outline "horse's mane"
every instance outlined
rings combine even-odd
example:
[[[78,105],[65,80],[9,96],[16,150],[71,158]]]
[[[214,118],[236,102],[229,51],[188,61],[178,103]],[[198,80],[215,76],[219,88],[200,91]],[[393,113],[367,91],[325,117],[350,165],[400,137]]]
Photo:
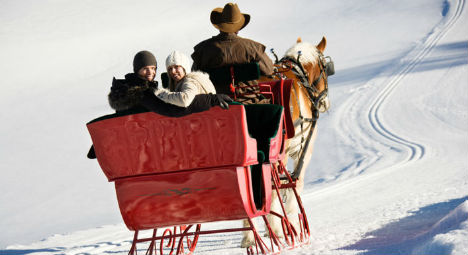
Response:
[[[319,56],[318,55],[318,51],[315,45],[305,42],[299,42],[294,45],[290,48],[288,49],[284,55],[284,57],[288,57],[293,59],[297,59],[298,53],[300,50],[302,55],[301,54],[300,62],[303,64],[310,63],[314,65],[316,64]]]

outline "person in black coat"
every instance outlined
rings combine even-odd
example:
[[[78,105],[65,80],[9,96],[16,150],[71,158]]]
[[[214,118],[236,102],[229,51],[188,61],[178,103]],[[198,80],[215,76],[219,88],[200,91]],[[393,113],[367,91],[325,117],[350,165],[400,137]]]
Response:
[[[222,94],[204,94],[196,95],[191,104],[187,107],[180,107],[163,101],[157,97],[154,92],[158,89],[158,84],[154,79],[156,74],[157,64],[155,57],[150,51],[140,51],[134,56],[133,66],[134,72],[126,75],[124,79],[113,79],[111,90],[108,96],[108,100],[111,107],[118,113],[126,113],[151,111],[161,115],[173,117],[179,117],[208,110],[212,107],[219,106],[224,109],[228,109],[228,103],[233,101],[229,96]],[[97,158],[92,145],[86,157],[92,159]]]
[[[118,112],[130,110],[148,110],[162,115],[174,117],[179,117],[198,112],[208,110],[214,106],[219,106],[228,110],[228,103],[232,101],[229,96],[222,94],[203,94],[197,95],[188,107],[181,107],[166,103],[157,97],[154,92],[158,89],[158,84],[154,79],[156,73],[157,63],[153,54],[148,51],[140,51],[135,55],[133,63],[134,73],[125,74],[125,79],[119,80],[113,79],[111,90],[108,96],[110,106]]]

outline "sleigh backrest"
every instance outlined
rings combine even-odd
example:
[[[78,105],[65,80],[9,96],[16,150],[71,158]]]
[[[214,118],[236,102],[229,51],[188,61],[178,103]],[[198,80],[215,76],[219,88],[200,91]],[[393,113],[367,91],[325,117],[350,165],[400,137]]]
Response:
[[[281,105],[284,109],[284,120],[285,138],[288,139],[294,137],[295,133],[294,127],[291,114],[290,105],[290,100],[291,90],[293,83],[293,79],[282,79],[278,80],[261,81],[258,84],[261,93],[266,97],[270,98],[272,104]]]
[[[195,169],[225,166],[245,166],[257,163],[257,148],[255,139],[251,138],[248,131],[244,106],[240,105],[232,105],[229,110],[223,110],[217,107],[205,112],[193,114],[184,117],[176,118],[163,116],[150,112],[122,116],[116,115],[110,115],[102,117],[88,123],[87,126],[93,142],[97,159],[102,169],[109,181],[119,178],[152,174],[157,174]]]

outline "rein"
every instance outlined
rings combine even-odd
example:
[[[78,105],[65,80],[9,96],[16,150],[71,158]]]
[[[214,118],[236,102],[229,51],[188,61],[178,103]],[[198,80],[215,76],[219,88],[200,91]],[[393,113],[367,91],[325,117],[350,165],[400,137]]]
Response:
[[[318,63],[320,71],[319,75],[312,83],[312,87],[309,82],[309,78],[300,61],[301,54],[300,50],[297,59],[295,59],[288,57],[284,57],[280,60],[275,62],[278,64],[281,63],[282,65],[287,67],[287,69],[278,73],[290,71],[291,70],[300,81],[300,86],[302,86],[306,89],[308,98],[313,103],[312,118],[306,118],[302,116],[301,109],[299,106],[299,123],[301,127],[301,145],[298,163],[291,177],[294,179],[298,179],[303,168],[305,153],[304,148],[308,148],[319,116],[319,107],[320,103],[328,94],[328,81],[327,77],[324,73],[328,75],[328,64],[325,58],[321,52],[319,52],[319,59]],[[304,137],[303,126],[304,122],[310,122],[311,126],[306,138]],[[324,79],[325,89],[321,92],[318,91],[317,86],[322,79]],[[299,103],[298,97],[297,102]],[[276,56],[272,50],[273,54]]]
[[[319,111],[319,106],[321,101],[328,96],[328,81],[327,76],[331,74],[328,74],[328,64],[325,58],[321,52],[319,52],[319,61],[318,61],[320,72],[319,76],[312,82],[312,86],[309,82],[309,79],[307,73],[304,69],[300,61],[301,53],[300,50],[297,59],[294,59],[290,57],[284,57],[280,60],[275,62],[284,64],[288,69],[281,72],[285,72],[291,70],[296,76],[300,81],[302,86],[307,89],[309,100],[313,103],[315,110]],[[317,86],[322,79],[324,79],[325,89],[320,92],[317,90]],[[301,114],[300,118],[310,122],[315,120],[308,118],[303,118]],[[326,76],[324,74],[328,75]]]

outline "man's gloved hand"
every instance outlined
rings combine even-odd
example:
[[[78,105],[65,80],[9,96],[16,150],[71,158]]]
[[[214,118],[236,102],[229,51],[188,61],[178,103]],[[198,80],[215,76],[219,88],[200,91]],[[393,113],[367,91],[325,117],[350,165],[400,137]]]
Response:
[[[218,101],[218,105],[222,108],[225,109],[229,109],[229,107],[228,103],[233,102],[233,101],[228,95],[222,94],[216,94],[216,97]]]

